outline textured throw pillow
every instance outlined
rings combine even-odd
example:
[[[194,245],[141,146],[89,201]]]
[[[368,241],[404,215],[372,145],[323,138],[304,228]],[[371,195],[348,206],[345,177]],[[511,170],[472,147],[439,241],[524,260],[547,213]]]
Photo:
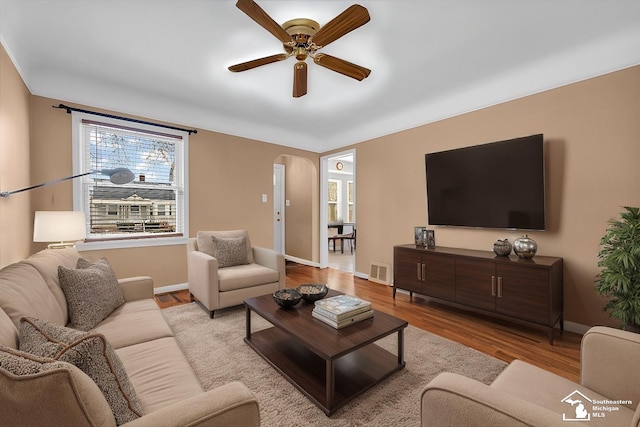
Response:
[[[48,357],[56,360],[70,363],[76,366],[84,372],[96,383],[108,402],[118,425],[134,420],[143,415],[143,411],[123,365],[120,359],[104,336],[100,334],[78,331],[43,320],[23,317],[20,326],[20,350],[42,357]]]
[[[124,303],[123,294],[114,272],[106,259],[102,258],[94,263],[81,258],[77,262],[76,269],[70,269],[62,266],[58,267],[59,282],[66,298],[71,326],[76,329],[87,331],[93,328]]]
[[[76,367],[68,363],[40,357],[16,349],[0,346],[0,424],[9,426],[26,425],[42,426],[47,425],[97,425],[104,426],[115,425],[115,420],[110,408],[96,384]]]
[[[30,353],[7,347],[0,345],[0,367],[5,370],[17,376],[36,374],[47,370],[58,369],[65,365],[61,363],[53,363],[57,361],[50,358],[39,357]]]
[[[212,236],[213,248],[213,255],[218,261],[218,267],[220,268],[248,264],[248,260],[246,247],[246,239],[244,236],[235,238],[225,238]]]

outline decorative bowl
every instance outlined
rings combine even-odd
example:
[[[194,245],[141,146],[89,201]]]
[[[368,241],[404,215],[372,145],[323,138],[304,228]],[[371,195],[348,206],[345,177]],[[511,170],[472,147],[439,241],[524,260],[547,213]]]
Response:
[[[300,302],[301,296],[299,292],[295,289],[289,288],[291,289],[282,289],[277,291],[273,294],[273,298],[276,303],[280,306],[284,308],[289,308],[294,306]]]
[[[322,284],[301,284],[297,289],[302,298],[307,302],[314,302],[323,298],[327,293],[329,289],[326,285]]]

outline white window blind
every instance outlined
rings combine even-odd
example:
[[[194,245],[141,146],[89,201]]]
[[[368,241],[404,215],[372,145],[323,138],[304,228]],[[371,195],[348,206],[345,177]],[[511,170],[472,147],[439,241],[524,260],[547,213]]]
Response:
[[[129,168],[135,175],[134,182],[123,185],[116,185],[110,182],[109,177],[95,173],[82,177],[80,183],[74,187],[74,205],[80,204],[87,220],[87,242],[106,240],[146,239],[187,235],[186,224],[186,204],[185,169],[186,147],[188,134],[179,131],[157,132],[113,119],[96,121],[83,117],[79,122],[79,135],[77,173],[117,168]]]

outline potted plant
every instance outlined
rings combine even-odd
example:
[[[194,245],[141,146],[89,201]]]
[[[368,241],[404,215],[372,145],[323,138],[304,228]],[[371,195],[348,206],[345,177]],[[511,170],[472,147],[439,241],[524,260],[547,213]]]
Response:
[[[625,207],[619,218],[608,221],[610,225],[600,242],[600,246],[598,266],[602,268],[595,286],[596,291],[609,299],[604,308],[612,317],[621,320],[623,329],[640,330],[640,208],[634,207]]]

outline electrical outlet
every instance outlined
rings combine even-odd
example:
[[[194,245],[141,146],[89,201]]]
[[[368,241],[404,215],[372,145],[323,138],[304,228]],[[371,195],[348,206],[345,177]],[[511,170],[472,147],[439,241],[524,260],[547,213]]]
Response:
[[[261,199],[263,203],[267,203],[268,201],[268,195],[266,194],[262,194],[262,199]]]

